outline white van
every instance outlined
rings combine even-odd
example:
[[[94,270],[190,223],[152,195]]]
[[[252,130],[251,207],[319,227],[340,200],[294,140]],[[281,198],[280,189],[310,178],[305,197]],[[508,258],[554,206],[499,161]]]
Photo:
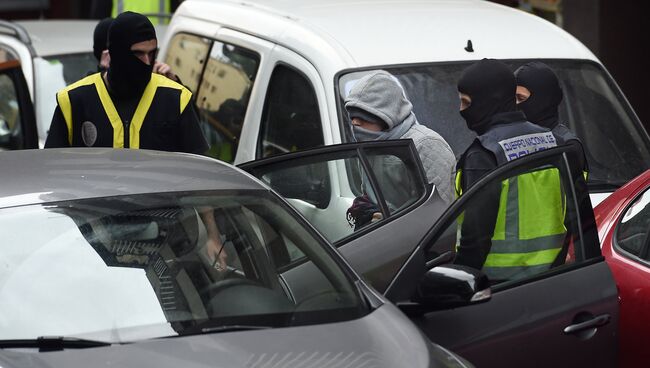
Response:
[[[602,64],[586,47],[566,32],[543,19],[521,11],[485,1],[471,0],[386,1],[304,0],[243,0],[231,1],[185,0],[177,10],[161,45],[160,58],[169,64],[195,94],[198,111],[207,136],[212,146],[211,155],[229,162],[241,163],[295,150],[352,141],[350,126],[342,102],[349,84],[371,70],[385,69],[397,77],[405,88],[420,122],[439,132],[450,144],[456,155],[462,153],[474,137],[458,113],[457,81],[462,70],[473,61],[487,57],[505,60],[513,69],[530,60],[542,60],[557,72],[564,90],[561,118],[583,141],[589,161],[591,193],[604,192],[591,197],[594,205],[614,189],[650,166],[650,140],[634,111]]]

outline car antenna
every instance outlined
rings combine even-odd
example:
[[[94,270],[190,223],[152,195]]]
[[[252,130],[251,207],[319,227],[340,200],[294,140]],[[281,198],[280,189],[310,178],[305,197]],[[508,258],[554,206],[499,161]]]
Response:
[[[467,45],[464,49],[468,52],[474,52],[473,45],[472,46],[472,41],[468,39],[467,44]]]

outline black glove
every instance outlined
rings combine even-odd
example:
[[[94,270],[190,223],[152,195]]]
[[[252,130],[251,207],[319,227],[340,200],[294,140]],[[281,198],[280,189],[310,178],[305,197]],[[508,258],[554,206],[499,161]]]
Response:
[[[351,207],[347,211],[346,215],[349,225],[354,228],[354,232],[355,231],[366,225],[371,222],[374,214],[381,212],[379,208],[376,204],[372,203],[366,194],[355,198]]]

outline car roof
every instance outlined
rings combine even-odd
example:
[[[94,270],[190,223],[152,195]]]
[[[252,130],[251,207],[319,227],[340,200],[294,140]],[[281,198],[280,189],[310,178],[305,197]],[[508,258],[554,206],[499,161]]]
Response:
[[[229,28],[253,34],[292,49],[310,60],[311,55],[326,55],[330,60],[338,56],[348,67],[398,64],[439,61],[474,60],[486,57],[505,59],[550,58],[579,58],[597,60],[587,48],[566,32],[546,20],[520,10],[480,0],[234,0],[185,0],[177,11],[177,15],[219,23]],[[472,41],[474,52],[465,51],[468,39]]]
[[[94,29],[98,21],[96,20],[29,20],[15,22],[22,26],[28,32],[34,48],[38,56],[48,56],[66,54],[83,53],[92,52],[93,35]]]
[[[28,32],[37,55],[42,57],[80,53],[91,53],[93,50],[93,36],[98,20],[51,20],[38,20],[16,21],[16,23],[22,26]],[[155,25],[158,40],[163,38],[167,27],[166,25]]]
[[[205,190],[268,190],[258,180],[229,164],[203,156],[188,154],[158,151],[102,148],[64,148],[58,149],[24,150],[0,152],[0,172],[3,172],[0,188],[0,208],[21,205],[132,194]]]

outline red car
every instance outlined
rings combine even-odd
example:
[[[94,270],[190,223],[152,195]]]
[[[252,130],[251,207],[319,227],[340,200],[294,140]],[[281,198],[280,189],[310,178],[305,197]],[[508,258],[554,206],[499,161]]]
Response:
[[[620,315],[619,326],[620,332],[619,347],[620,367],[633,367],[646,366],[650,359],[650,241],[650,169],[634,179],[607,198],[594,209],[602,247],[602,253],[611,269],[619,289]]]

